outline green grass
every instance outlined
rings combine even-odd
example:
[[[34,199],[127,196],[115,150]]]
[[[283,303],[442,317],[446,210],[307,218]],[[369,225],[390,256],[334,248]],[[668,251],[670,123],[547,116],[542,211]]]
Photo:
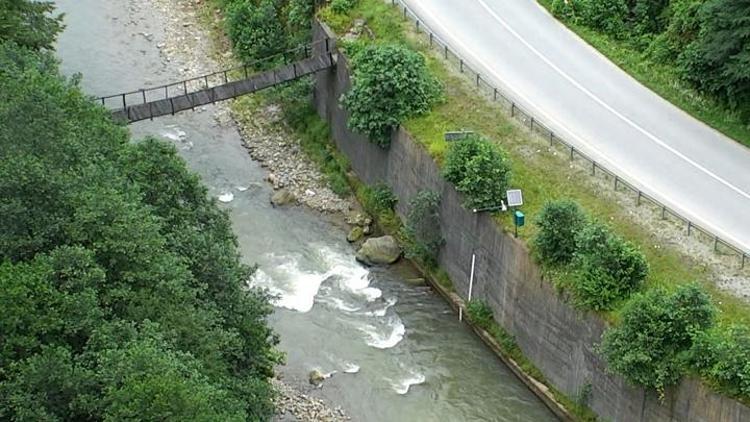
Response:
[[[719,102],[699,93],[681,81],[675,66],[665,62],[653,60],[626,40],[617,40],[586,27],[569,22],[562,22],[570,29],[614,63],[641,83],[665,99],[694,117],[742,144],[750,148],[750,124],[743,122],[739,115],[733,112]],[[551,11],[552,0],[536,0],[544,7]]]

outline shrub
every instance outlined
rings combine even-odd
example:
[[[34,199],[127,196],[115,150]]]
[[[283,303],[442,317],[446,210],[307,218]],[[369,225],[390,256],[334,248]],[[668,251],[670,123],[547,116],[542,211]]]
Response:
[[[493,313],[491,309],[484,301],[474,299],[469,301],[466,307],[467,314],[472,322],[478,326],[486,330],[490,330],[494,323]]]
[[[465,206],[472,208],[480,208],[493,207],[499,205],[506,192],[511,171],[509,161],[504,151],[497,146],[477,136],[472,136],[467,139],[451,144],[446,156],[443,169],[444,177],[455,185],[456,189],[466,196]]]
[[[534,240],[534,245],[537,249],[543,261],[555,265],[563,265],[571,261],[576,250],[576,234],[583,229],[587,217],[576,202],[569,200],[560,200],[546,203],[535,221],[540,230]]]
[[[330,7],[332,11],[338,14],[343,14],[349,12],[356,4],[358,0],[331,0]]]
[[[247,63],[263,59],[288,49],[286,35],[278,15],[277,6],[275,0],[262,0],[256,5],[250,0],[238,0],[228,4],[226,12],[226,29],[236,51],[241,59]],[[257,67],[270,66],[274,63],[270,62]]]
[[[367,211],[375,214],[379,214],[393,210],[398,200],[388,186],[383,183],[377,183],[369,187],[365,188],[365,192],[363,204]]]
[[[358,132],[367,135],[371,141],[384,148],[390,145],[391,131],[407,118],[427,112],[441,94],[441,87],[436,79],[430,74],[422,55],[400,45],[367,45],[352,56],[353,74],[353,84],[351,89],[343,98],[343,103],[350,114],[349,127]]]
[[[577,304],[585,308],[599,311],[612,309],[615,303],[625,298],[633,291],[637,289],[648,274],[648,264],[642,253],[633,245],[615,234],[607,227],[599,223],[594,222],[587,225],[576,235],[576,249],[573,262],[575,269],[573,287]]]
[[[623,38],[626,34],[626,24],[628,16],[630,12],[626,0],[575,0],[576,5],[575,9],[578,20],[583,24],[591,28],[599,30],[615,38]]]
[[[654,389],[663,394],[664,388],[677,382],[687,370],[687,364],[690,353],[696,339],[714,324],[715,309],[705,291],[696,284],[682,286],[674,293],[670,294],[662,289],[654,289],[637,296],[624,308],[622,323],[618,326],[609,329],[603,336],[600,351],[608,363],[611,370],[621,375],[631,383]]]
[[[440,195],[431,191],[420,191],[409,203],[409,212],[406,219],[406,223],[402,231],[405,241],[405,253],[408,258],[415,259],[430,267],[434,267],[437,263],[437,258],[440,248],[444,242],[440,227],[439,213]]]
[[[750,330],[747,326],[733,325],[725,331],[715,331],[709,334],[704,334],[696,343],[692,357],[692,363],[703,375],[718,382],[722,389],[733,395],[750,395]]]

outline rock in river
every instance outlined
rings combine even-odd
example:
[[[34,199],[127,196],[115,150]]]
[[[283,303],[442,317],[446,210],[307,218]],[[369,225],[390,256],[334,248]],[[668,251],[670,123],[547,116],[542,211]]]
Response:
[[[290,204],[296,201],[295,196],[289,191],[285,189],[281,189],[273,194],[270,201],[275,206],[282,206]]]
[[[391,236],[382,236],[384,237],[371,238],[364,242],[356,255],[356,259],[361,262],[368,265],[391,264],[397,261],[401,255],[401,251],[395,239]]]

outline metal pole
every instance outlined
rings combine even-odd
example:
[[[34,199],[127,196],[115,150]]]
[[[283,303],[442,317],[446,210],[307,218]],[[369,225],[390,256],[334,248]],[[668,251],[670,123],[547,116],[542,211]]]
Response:
[[[472,259],[470,277],[470,282],[468,295],[468,299],[466,303],[467,305],[471,300],[473,288],[474,271],[475,267],[475,253],[472,254]],[[459,321],[462,321],[463,311],[463,307],[459,307]]]

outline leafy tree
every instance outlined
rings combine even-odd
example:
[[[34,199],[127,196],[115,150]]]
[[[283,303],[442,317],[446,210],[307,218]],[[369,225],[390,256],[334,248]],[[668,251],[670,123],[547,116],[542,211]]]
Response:
[[[577,203],[571,200],[561,200],[546,202],[536,220],[539,231],[533,242],[543,261],[556,265],[568,264],[572,259],[576,250],[576,236],[583,228],[587,220],[586,215]]]
[[[441,196],[435,192],[423,190],[409,201],[409,210],[402,233],[405,239],[405,253],[408,258],[416,259],[426,265],[433,267],[437,264],[437,259],[440,247],[445,243],[441,232],[439,210]]]
[[[750,329],[746,326],[735,324],[724,330],[717,329],[698,337],[691,358],[691,362],[702,374],[718,383],[722,389],[735,396],[750,396]]]
[[[250,0],[235,0],[227,2],[226,17],[226,29],[236,51],[241,59],[247,63],[251,63],[285,51],[288,47],[286,35],[282,21],[278,18],[280,14],[280,10],[276,1],[272,0],[261,0],[257,3]],[[265,63],[257,63],[257,67],[270,67],[279,60],[270,60]]]
[[[733,108],[746,113],[750,113],[750,73],[750,14],[750,0],[709,0],[701,8],[699,16],[701,28],[697,38],[680,57],[683,78],[701,90],[711,94],[722,100]]]
[[[498,206],[507,189],[511,172],[509,160],[505,152],[496,145],[478,136],[472,136],[464,140],[451,144],[446,156],[443,168],[444,178],[455,185],[457,190],[466,196],[465,205],[470,208],[482,208]]]
[[[56,5],[51,1],[17,0],[0,0],[0,42],[9,42],[33,49],[51,49],[58,34],[63,30],[63,15],[52,16]]]
[[[573,263],[575,267],[573,286],[577,303],[587,309],[600,310],[609,310],[619,301],[626,298],[632,292],[638,288],[648,274],[648,264],[642,253],[633,245],[615,234],[607,227],[599,223],[593,222],[585,226],[576,236],[576,250]]]
[[[406,119],[427,112],[441,95],[441,87],[436,79],[430,74],[423,56],[401,45],[367,45],[352,56],[353,74],[353,85],[349,92],[343,96],[343,103],[350,115],[348,124],[350,128],[369,137],[371,141],[386,149],[390,144],[390,137],[393,130]]]
[[[330,7],[332,11],[338,14],[348,13],[356,4],[356,0],[331,0]]]
[[[601,31],[616,38],[622,38],[626,32],[626,24],[628,20],[630,11],[626,0],[576,0],[576,18],[583,24],[587,26]]]
[[[687,364],[690,352],[697,338],[714,324],[715,310],[706,292],[697,285],[683,285],[675,292],[670,294],[661,289],[653,289],[643,294],[638,295],[625,306],[621,324],[607,330],[603,336],[600,351],[607,361],[610,369],[634,384],[655,389],[663,394],[664,388],[677,382],[687,371]]]

